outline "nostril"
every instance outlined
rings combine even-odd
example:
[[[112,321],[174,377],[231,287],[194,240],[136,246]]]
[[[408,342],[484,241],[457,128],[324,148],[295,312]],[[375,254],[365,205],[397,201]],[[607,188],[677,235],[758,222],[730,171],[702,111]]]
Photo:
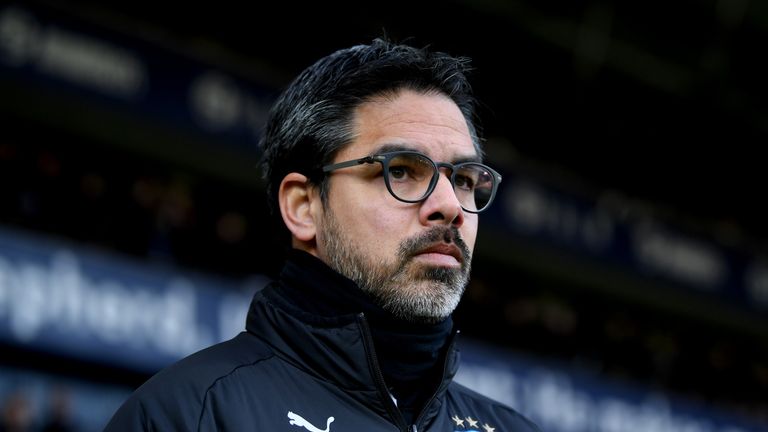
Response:
[[[440,212],[435,212],[431,214],[430,214],[428,218],[428,220],[432,221],[437,220],[442,220],[446,219],[444,215]]]

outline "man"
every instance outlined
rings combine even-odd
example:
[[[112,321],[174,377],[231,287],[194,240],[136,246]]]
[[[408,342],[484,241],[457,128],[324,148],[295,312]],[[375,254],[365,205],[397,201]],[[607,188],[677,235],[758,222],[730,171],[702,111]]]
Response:
[[[263,139],[264,169],[271,208],[289,234],[292,248],[279,279],[254,296],[244,332],[233,339],[194,354],[156,375],[138,390],[115,415],[106,430],[190,430],[343,432],[348,431],[538,431],[536,426],[510,408],[482,396],[452,381],[459,362],[451,316],[467,283],[480,212],[490,206],[502,177],[480,162],[482,154],[474,122],[473,98],[465,76],[468,61],[376,39],[372,44],[352,47],[326,56],[299,75],[273,106]]]

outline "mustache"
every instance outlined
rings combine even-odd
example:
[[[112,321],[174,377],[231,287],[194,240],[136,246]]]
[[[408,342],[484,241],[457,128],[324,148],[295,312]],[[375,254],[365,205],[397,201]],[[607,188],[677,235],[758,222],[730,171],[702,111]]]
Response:
[[[438,243],[454,244],[460,250],[462,257],[462,267],[466,266],[471,260],[471,252],[461,236],[461,235],[456,227],[435,226],[424,232],[414,237],[405,240],[400,246],[400,252],[401,258],[405,260]]]

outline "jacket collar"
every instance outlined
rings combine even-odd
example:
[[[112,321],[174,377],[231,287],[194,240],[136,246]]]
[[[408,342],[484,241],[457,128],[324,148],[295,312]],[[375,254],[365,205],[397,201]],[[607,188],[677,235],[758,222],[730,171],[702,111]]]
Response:
[[[434,358],[429,366],[440,375],[433,383],[438,398],[444,393],[458,368],[458,351],[453,348],[450,320],[437,326],[418,327],[395,321],[384,311],[373,303],[353,282],[330,269],[317,258],[302,252],[292,252],[278,280],[255,295],[248,315],[247,329],[270,344],[280,356],[313,375],[332,381],[341,388],[365,398],[374,398],[383,411],[381,379],[388,366],[386,362],[398,361],[384,354],[387,347],[380,346],[400,341],[402,353],[408,354],[409,343],[416,350],[426,341],[436,343],[435,349],[446,355]]]

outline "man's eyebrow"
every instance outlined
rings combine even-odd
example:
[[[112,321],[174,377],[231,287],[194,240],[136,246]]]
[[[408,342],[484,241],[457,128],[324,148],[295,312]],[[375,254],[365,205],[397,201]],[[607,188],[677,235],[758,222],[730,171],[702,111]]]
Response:
[[[471,156],[466,156],[454,158],[451,162],[451,163],[455,165],[460,163],[471,162],[481,163],[483,161],[482,160],[479,156],[475,155],[469,155]]]
[[[374,150],[370,155],[373,155],[398,151],[411,151],[421,153],[423,152],[416,147],[401,143],[386,143]],[[449,162],[455,165],[456,164],[466,162],[482,162],[481,158],[475,154],[471,155],[459,156]],[[445,162],[443,161],[435,161],[438,162]]]
[[[374,150],[371,154],[372,155],[392,152],[399,151],[414,151],[418,152],[418,150],[412,146],[407,145],[402,143],[387,143]]]

